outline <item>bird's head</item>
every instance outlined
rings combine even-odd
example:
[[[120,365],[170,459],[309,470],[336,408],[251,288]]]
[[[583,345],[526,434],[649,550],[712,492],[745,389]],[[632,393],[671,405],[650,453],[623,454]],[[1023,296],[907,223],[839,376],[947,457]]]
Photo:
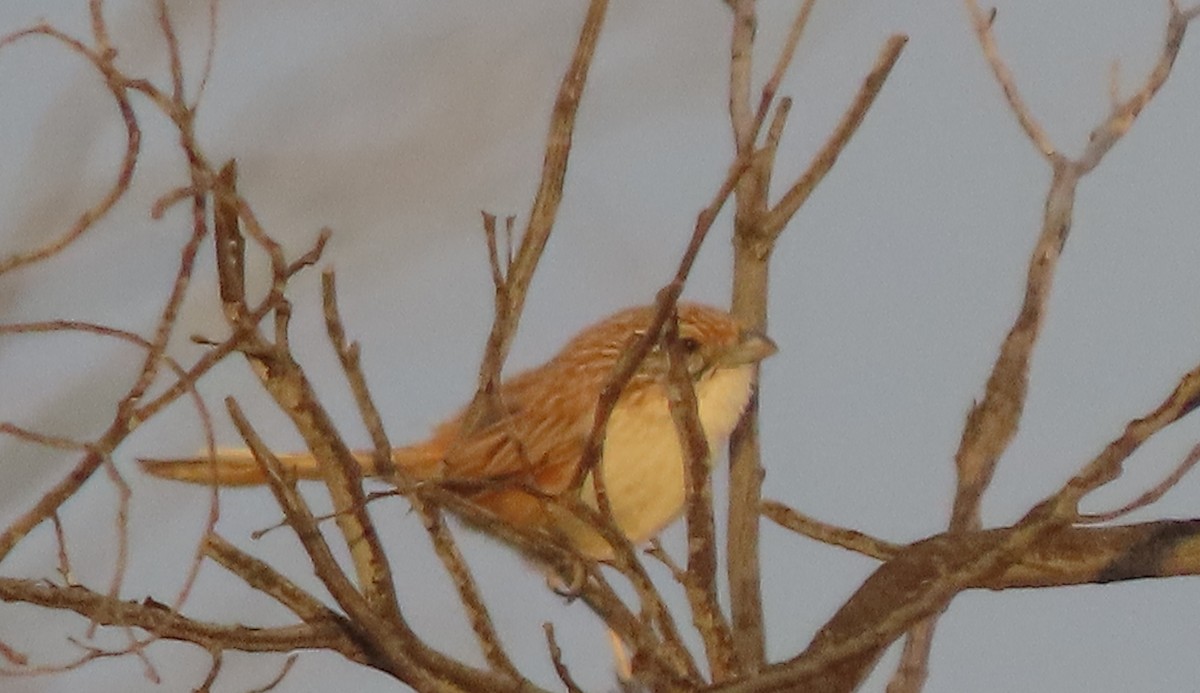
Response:
[[[687,371],[697,385],[723,370],[750,366],[773,354],[778,349],[773,341],[761,332],[746,327],[726,311],[701,304],[680,302],[678,306],[678,342],[685,356]],[[650,327],[656,308],[652,305],[628,309],[617,313],[584,330],[568,343],[556,360],[577,377],[581,376],[596,385],[596,395],[626,349]],[[648,354],[627,387],[628,391],[665,380],[668,362],[666,351],[660,343]]]

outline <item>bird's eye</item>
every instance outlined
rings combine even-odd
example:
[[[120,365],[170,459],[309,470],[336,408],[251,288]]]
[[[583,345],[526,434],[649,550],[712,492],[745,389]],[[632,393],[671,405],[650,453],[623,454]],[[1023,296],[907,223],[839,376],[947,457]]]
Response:
[[[679,341],[684,351],[688,353],[694,353],[700,349],[700,341],[694,337],[682,337]]]

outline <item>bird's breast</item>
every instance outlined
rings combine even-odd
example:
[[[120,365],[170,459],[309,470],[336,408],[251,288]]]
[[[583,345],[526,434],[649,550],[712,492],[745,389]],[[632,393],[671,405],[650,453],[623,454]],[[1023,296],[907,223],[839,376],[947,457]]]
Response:
[[[671,417],[665,393],[661,387],[655,386],[624,399],[614,409],[608,422],[601,464],[608,496],[616,525],[636,544],[647,542],[682,513],[686,492],[683,458],[675,425]],[[699,418],[712,452],[724,445],[745,409],[752,392],[754,371],[752,365],[718,370],[695,384]],[[603,540],[584,527],[567,527],[567,531],[585,553],[602,556],[610,552]],[[589,478],[583,489],[584,500],[595,507],[594,488]]]

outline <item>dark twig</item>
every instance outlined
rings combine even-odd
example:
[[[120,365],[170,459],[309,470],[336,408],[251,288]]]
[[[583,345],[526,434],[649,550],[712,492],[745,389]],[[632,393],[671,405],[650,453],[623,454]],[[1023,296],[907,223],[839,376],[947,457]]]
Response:
[[[437,507],[425,502],[419,495],[409,493],[408,498],[421,517],[439,557],[458,590],[460,602],[463,606],[485,657],[491,666],[516,681],[524,679],[505,651],[477,585]],[[355,399],[361,417],[374,443],[374,467],[379,470],[390,470],[395,481],[403,487],[411,487],[412,480],[405,478],[403,470],[393,465],[390,454],[391,446],[383,426],[382,419],[371,397],[359,360],[359,345],[355,342],[348,342],[338,309],[334,273],[328,270],[322,274],[323,302],[327,331]]]
[[[1078,503],[1083,497],[1120,476],[1125,462],[1138,448],[1156,434],[1196,409],[1200,404],[1200,364],[1181,378],[1174,390],[1152,411],[1128,424],[1122,434],[1107,445],[1103,451],[1087,464],[1056,493],[1029,512],[1024,521],[1030,522],[1044,519],[1064,523],[1079,521]]]
[[[975,33],[985,57],[1008,102],[1010,109],[1017,118],[1027,137],[1047,161],[1052,163],[1059,155],[1057,149],[1045,131],[1037,121],[1022,98],[1016,86],[1014,77],[1000,55],[994,37],[993,28],[996,15],[995,9],[985,14],[979,7],[975,0],[967,0],[965,4],[970,15]]]
[[[338,564],[330,548],[321,534],[309,507],[286,476],[283,466],[253,429],[233,398],[226,398],[226,405],[236,427],[262,469],[271,490],[310,559],[314,572],[339,605],[370,641],[382,667],[409,682],[422,681],[429,686],[433,675],[413,659],[432,654],[413,633],[397,611],[385,619],[354,585]]]
[[[666,385],[668,403],[683,455],[686,489],[685,513],[688,539],[687,566],[682,583],[690,604],[694,624],[703,641],[713,681],[720,682],[744,673],[733,643],[731,630],[718,602],[716,534],[710,474],[710,452],[708,442],[700,422],[695,391],[686,366],[687,357],[679,340],[677,315],[673,312],[666,327],[664,344],[668,357],[668,377]]]
[[[211,664],[208,672],[204,680],[195,690],[195,693],[211,693],[212,687],[219,675],[223,664],[223,650],[216,648],[211,648],[209,652],[211,659]]]
[[[116,103],[126,130],[126,146],[113,183],[101,198],[81,214],[62,236],[34,250],[13,254],[0,260],[0,275],[22,266],[43,261],[57,254],[72,244],[104,217],[125,194],[131,182],[141,144],[141,131],[126,91],[124,78],[114,65],[115,52],[108,51],[102,42],[94,49],[46,24],[37,26],[0,37],[0,50],[25,37],[41,35],[58,41],[87,60],[101,73],[105,84]],[[103,24],[98,32],[103,36]]]
[[[1156,502],[1179,482],[1200,460],[1200,443],[1192,448],[1181,463],[1161,482],[1145,492],[1129,503],[1114,510],[1102,513],[1088,513],[1080,515],[1079,522],[1088,523],[1108,522],[1150,505]]]
[[[543,626],[549,652],[556,674],[569,693],[583,693],[583,689],[577,684],[562,659],[562,653],[556,639],[553,625],[547,621]]]
[[[814,157],[808,168],[761,221],[759,228],[761,233],[766,236],[777,237],[824,177],[829,172],[865,117],[892,71],[908,39],[905,35],[892,35],[885,43],[854,99],[829,137]]]
[[[1141,111],[1166,80],[1188,23],[1173,3],[1163,53],[1143,87],[1093,130],[1082,157],[1073,161],[1060,154],[1020,96],[1011,73],[1001,59],[993,37],[994,12],[985,16],[974,0],[965,0],[979,44],[1011,108],[1025,133],[1052,168],[1052,179],[1046,198],[1041,232],[1029,262],[1024,301],[996,359],[982,399],[970,409],[955,458],[957,477],[955,498],[949,525],[953,531],[980,528],[979,506],[1001,457],[1018,429],[1027,395],[1029,366],[1044,319],[1055,273],[1072,225],[1076,189],[1080,178],[1090,172],[1128,129]],[[916,690],[926,671],[934,631],[931,623],[910,635],[894,691]],[[1025,518],[1032,524],[1076,516],[1078,498],[1066,490],[1037,507]],[[1123,457],[1117,454],[1108,465],[1095,464],[1090,468],[1101,477],[1118,474]]]
[[[251,588],[269,596],[294,613],[304,622],[333,624],[345,630],[348,636],[353,634],[353,629],[343,616],[324,605],[319,599],[302,589],[267,563],[239,549],[215,533],[208,533],[202,544],[203,554],[227,570],[236,575]]]
[[[291,654],[286,659],[278,674],[269,682],[263,686],[250,689],[246,693],[267,693],[277,687],[284,679],[291,670],[298,659],[299,654]]]
[[[329,624],[304,625],[270,628],[218,625],[191,619],[153,602],[141,603],[114,599],[79,586],[65,588],[48,585],[40,581],[0,578],[0,601],[16,601],[75,612],[102,625],[134,626],[153,632],[164,638],[195,643],[206,648],[217,644],[226,649],[256,652],[284,652],[300,649],[326,649],[339,652],[351,660],[365,663],[371,659],[359,645]]]
[[[463,418],[463,430],[467,434],[497,419],[502,410],[497,398],[503,365],[518,326],[528,288],[550,235],[561,199],[573,137],[576,117],[607,9],[607,0],[591,0],[571,62],[562,80],[551,116],[550,130],[547,136],[541,180],[515,257],[508,267],[504,282],[504,301],[496,313],[480,367],[477,392]]]
[[[70,563],[69,554],[66,544],[66,539],[65,534],[59,513],[55,512],[51,517],[52,523],[54,530],[57,553],[58,565],[58,572],[63,581],[64,586],[74,586],[76,583]]]
[[[770,188],[775,154],[791,102],[785,99],[777,106],[762,149],[752,153],[749,145],[757,140],[783,74],[789,63],[812,8],[810,1],[802,5],[770,79],[764,87],[753,121],[749,114],[749,57],[753,40],[754,4],[746,0],[733,0],[734,20],[730,70],[731,117],[739,157],[753,164],[738,184],[734,228],[734,281],[731,312],[750,327],[766,331],[768,262],[776,240],[796,212],[828,173],[866,115],[898,59],[907,37],[898,35],[890,37],[847,111],[803,174],[774,206],[770,206]],[[757,424],[758,396],[756,392],[730,441],[730,492],[728,508],[727,561],[734,643],[745,667],[756,671],[765,660],[759,549],[759,506],[763,468],[760,460]]]
[[[771,500],[764,500],[761,506],[762,514],[780,526],[817,541],[849,550],[882,561],[890,560],[900,553],[904,546],[881,540],[858,531],[821,522],[782,504]]]

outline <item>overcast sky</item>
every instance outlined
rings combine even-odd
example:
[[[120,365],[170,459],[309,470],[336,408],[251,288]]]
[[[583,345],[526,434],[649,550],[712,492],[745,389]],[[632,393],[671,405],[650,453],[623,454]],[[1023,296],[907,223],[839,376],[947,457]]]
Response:
[[[1008,111],[975,42],[962,6],[953,0],[819,2],[783,91],[797,100],[779,154],[779,182],[796,176],[839,117],[889,33],[907,33],[911,40],[859,134],[783,237],[773,258],[770,332],[782,349],[764,367],[762,399],[767,494],[819,518],[902,543],[943,530],[954,486],[952,458],[966,410],[977,396],[1018,306],[1050,172]],[[325,225],[336,232],[324,259],[338,269],[341,306],[393,440],[415,440],[469,397],[490,314],[491,294],[478,211],[526,216],[540,169],[542,140],[555,89],[571,52],[585,3],[558,0],[399,2],[222,0],[214,66],[201,109],[198,135],[211,160],[239,159],[242,189],[266,227],[298,255]],[[1012,523],[1121,432],[1125,422],[1153,408],[1200,357],[1200,126],[1200,34],[1187,38],[1170,81],[1131,132],[1084,183],[1033,372],[1026,417],[982,507],[986,525]],[[623,306],[648,302],[671,274],[699,209],[709,200],[732,158],[726,104],[728,10],[718,0],[614,0],[579,117],[564,203],[509,366],[538,364],[580,328]],[[1200,590],[1187,578],[1070,589],[964,594],[955,600],[937,630],[928,692],[1191,690],[1199,679]],[[59,232],[109,184],[123,148],[123,129],[92,70],[57,46],[41,40],[0,51],[0,248],[5,255]],[[155,198],[185,180],[183,162],[162,119],[141,102],[146,138],[134,188],[106,222],[53,262],[0,278],[0,320],[80,318],[147,332],[164,298],[189,220],[181,207],[155,223],[147,211]],[[1075,155],[1106,111],[1112,62],[1127,94],[1159,55],[1166,16],[1166,1],[1022,0],[998,3],[998,42],[1034,112],[1063,151]],[[63,436],[94,437],[112,419],[112,402],[135,378],[138,355],[116,344],[63,335],[0,340],[0,419]],[[203,490],[143,479],[133,458],[190,454],[203,443],[194,414],[181,402],[129,441],[117,456],[135,491],[128,598],[170,597],[201,531],[208,500]],[[463,536],[507,644],[538,681],[553,686],[540,623],[554,621],[577,677],[593,690],[609,684],[607,646],[596,618],[546,592],[535,572],[484,538]],[[793,655],[876,566],[868,560],[767,527],[763,530],[769,650],[773,660]],[[398,501],[379,508],[407,615],[424,636],[455,655],[480,659],[415,517]],[[189,690],[203,680],[209,657],[195,646],[163,643],[150,651],[167,681],[153,686],[133,658],[99,661],[72,675],[0,681],[4,691]],[[367,442],[323,335],[315,271],[295,283],[295,345],[351,442]],[[102,588],[111,575],[113,490],[99,477],[64,513],[79,580]],[[231,492],[222,503],[221,533],[315,588],[294,541],[280,531],[254,543],[247,535],[278,520],[268,492]],[[74,460],[0,439],[0,522],[21,514]],[[1195,415],[1165,432],[1135,456],[1125,477],[1090,500],[1092,510],[1113,508],[1160,479],[1200,437]],[[74,655],[64,636],[85,630],[78,620],[6,604],[0,612],[0,639],[43,662]],[[126,68],[161,80],[166,64],[149,0],[109,0],[108,13]],[[208,565],[186,612],[216,620],[279,625],[289,616]],[[306,653],[278,691],[395,690],[395,682],[331,655]],[[212,405],[235,393],[278,448],[296,447],[298,439],[239,363],[230,362],[201,384]],[[46,18],[71,33],[88,31],[85,0],[8,0],[0,5],[0,33]],[[727,304],[730,266],[726,215],[696,265],[687,297]],[[206,2],[174,5],[192,89],[200,72],[207,29]],[[229,653],[217,691],[237,691],[268,682],[283,658]],[[223,334],[206,256],[180,333]],[[798,3],[762,0],[757,73],[761,79]],[[51,577],[55,565],[48,531],[3,563],[5,576]],[[1200,516],[1200,478],[1192,477],[1138,519]],[[865,688],[879,692],[896,662],[892,652]],[[194,359],[201,349],[180,339],[172,353]],[[237,438],[222,416],[220,438],[232,446]]]

